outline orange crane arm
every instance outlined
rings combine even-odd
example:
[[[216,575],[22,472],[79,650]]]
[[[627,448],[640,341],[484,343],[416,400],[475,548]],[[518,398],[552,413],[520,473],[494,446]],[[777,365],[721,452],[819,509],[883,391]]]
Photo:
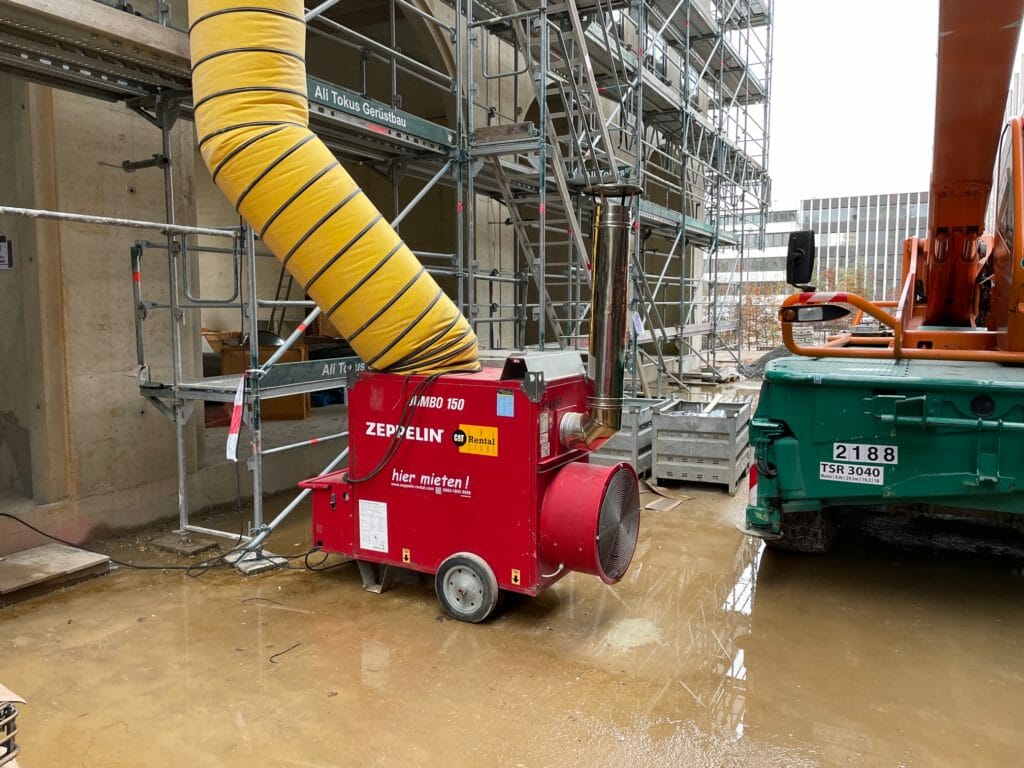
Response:
[[[939,15],[936,109],[932,173],[930,193],[928,261],[924,274],[928,300],[924,321],[929,326],[973,327],[975,311],[975,280],[980,266],[976,246],[977,237],[982,233],[996,155],[1024,7],[1024,0],[942,0]]]
[[[935,129],[931,186],[930,229],[968,227],[982,230],[999,137],[1001,131],[1024,8],[1024,0],[942,0],[940,8]]]

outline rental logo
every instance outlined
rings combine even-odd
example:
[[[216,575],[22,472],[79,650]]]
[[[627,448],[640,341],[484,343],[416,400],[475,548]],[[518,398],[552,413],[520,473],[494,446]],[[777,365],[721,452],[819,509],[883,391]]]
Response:
[[[366,435],[379,437],[390,438],[397,433],[402,439],[417,442],[435,443],[439,444],[443,442],[444,429],[413,426],[405,428],[395,424],[379,422],[366,422]]]
[[[499,453],[498,448],[498,431],[496,427],[460,424],[458,429],[453,433],[453,441],[458,447],[460,453],[472,454],[497,457]]]

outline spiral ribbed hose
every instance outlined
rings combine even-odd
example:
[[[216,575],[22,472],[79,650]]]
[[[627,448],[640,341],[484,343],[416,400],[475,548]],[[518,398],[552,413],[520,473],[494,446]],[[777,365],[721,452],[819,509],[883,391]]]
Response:
[[[371,368],[406,374],[478,369],[477,338],[467,321],[325,145],[308,129],[304,8],[301,0],[189,0],[191,57],[195,118],[201,153],[218,187],[361,357]]]

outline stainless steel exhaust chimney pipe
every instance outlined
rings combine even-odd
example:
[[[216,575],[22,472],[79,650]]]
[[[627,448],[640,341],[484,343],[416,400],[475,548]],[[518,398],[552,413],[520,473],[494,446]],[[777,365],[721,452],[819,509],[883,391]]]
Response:
[[[628,303],[628,280],[632,201],[642,190],[637,185],[607,184],[590,188],[586,191],[597,198],[593,246],[592,273],[593,278],[589,343],[588,376],[593,383],[593,395],[588,402],[588,413],[565,413],[559,424],[560,440],[565,448],[595,451],[619,430],[621,423]]]

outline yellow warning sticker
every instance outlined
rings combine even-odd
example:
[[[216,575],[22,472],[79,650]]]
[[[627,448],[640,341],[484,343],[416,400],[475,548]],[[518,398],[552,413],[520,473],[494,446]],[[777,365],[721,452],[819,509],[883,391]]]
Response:
[[[453,439],[456,444],[460,453],[473,454],[498,457],[498,429],[495,427],[475,425],[460,424],[459,429],[454,432]]]

